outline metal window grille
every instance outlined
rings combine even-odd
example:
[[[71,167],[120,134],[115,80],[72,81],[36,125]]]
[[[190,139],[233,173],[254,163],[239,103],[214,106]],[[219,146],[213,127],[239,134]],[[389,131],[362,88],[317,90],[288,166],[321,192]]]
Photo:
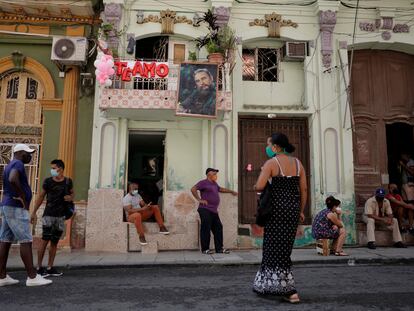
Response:
[[[28,144],[30,148],[37,150],[33,153],[33,157],[31,162],[25,166],[26,173],[33,193],[33,198],[32,203],[35,199],[35,194],[37,193],[39,181],[39,164],[40,144]],[[0,143],[0,176],[3,176],[5,168],[9,162],[13,159],[13,148],[16,144],[21,142],[11,143]],[[4,199],[3,198],[4,187],[3,182],[3,177],[0,180],[0,200]]]
[[[168,88],[168,79],[166,78],[149,78],[135,77],[133,83],[133,87],[134,89],[147,90],[167,90]]]
[[[243,49],[243,81],[271,81],[275,82],[279,80],[279,65],[281,53],[281,49],[274,49],[257,48],[253,49]]]

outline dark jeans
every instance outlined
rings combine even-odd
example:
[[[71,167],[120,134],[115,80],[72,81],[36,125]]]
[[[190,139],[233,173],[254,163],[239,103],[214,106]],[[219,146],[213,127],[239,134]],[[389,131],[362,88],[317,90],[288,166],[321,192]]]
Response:
[[[214,236],[215,251],[219,252],[223,250],[223,227],[218,214],[212,212],[204,208],[198,208],[198,212],[200,216],[201,222],[200,232],[201,248],[203,252],[210,249],[210,232],[212,232]]]

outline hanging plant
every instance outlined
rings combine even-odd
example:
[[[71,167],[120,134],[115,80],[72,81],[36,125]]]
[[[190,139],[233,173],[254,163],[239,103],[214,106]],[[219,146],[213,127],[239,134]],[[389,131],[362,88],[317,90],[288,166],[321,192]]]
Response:
[[[103,23],[100,28],[100,31],[103,37],[107,40],[110,38],[114,38],[115,37],[119,38],[123,33],[123,31],[118,31],[114,28],[113,24],[109,23]]]

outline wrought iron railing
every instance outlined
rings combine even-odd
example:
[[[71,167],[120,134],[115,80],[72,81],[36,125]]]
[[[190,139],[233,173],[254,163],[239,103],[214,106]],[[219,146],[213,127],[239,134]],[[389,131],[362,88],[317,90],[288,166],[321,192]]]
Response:
[[[120,76],[114,75],[112,79],[113,83],[110,88],[115,89],[128,89],[151,90],[177,90],[180,66],[169,62],[169,73],[167,77],[163,78],[152,78],[134,77],[129,81],[122,81]],[[218,90],[224,90],[224,67],[219,65],[219,71],[217,84],[218,86]]]

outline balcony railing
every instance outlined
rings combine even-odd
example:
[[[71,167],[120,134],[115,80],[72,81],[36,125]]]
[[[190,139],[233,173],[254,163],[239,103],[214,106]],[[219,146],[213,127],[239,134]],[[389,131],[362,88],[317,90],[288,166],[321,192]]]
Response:
[[[120,77],[115,75],[113,81],[111,88],[103,88],[100,97],[99,108],[103,110],[115,108],[150,109],[176,109],[179,70],[180,66],[169,63],[169,75],[164,78],[149,78],[135,77],[128,81],[122,81]],[[232,111],[232,95],[230,91],[223,91],[224,87],[223,82],[223,68],[219,68],[218,89],[217,110]]]

